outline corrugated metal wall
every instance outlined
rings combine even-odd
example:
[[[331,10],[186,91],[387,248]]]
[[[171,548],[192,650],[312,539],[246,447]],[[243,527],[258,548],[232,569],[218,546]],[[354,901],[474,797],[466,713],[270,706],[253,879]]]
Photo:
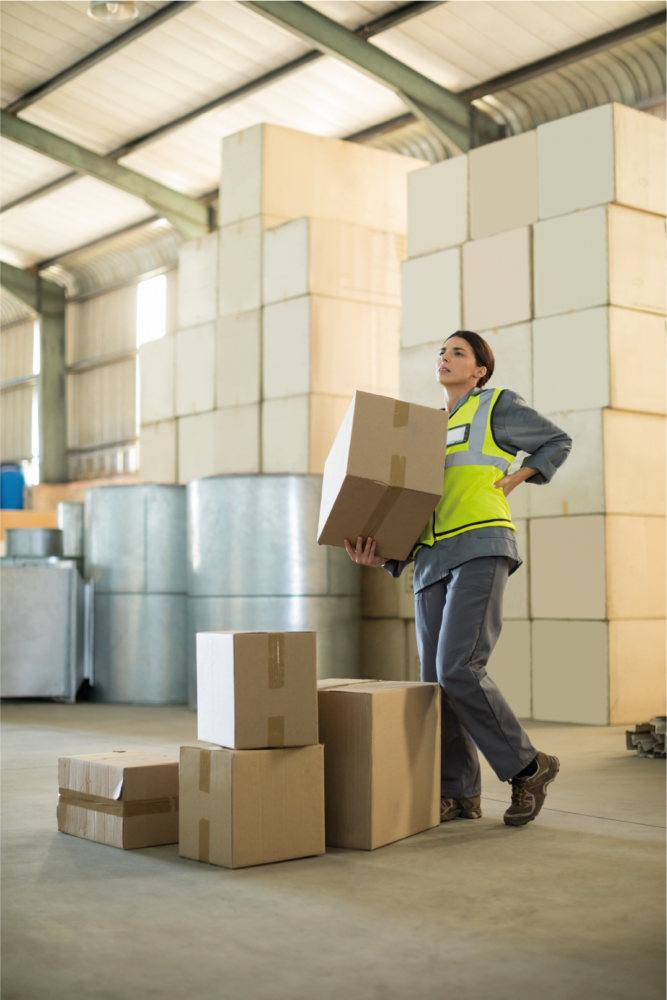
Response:
[[[19,462],[32,459],[32,432],[33,396],[36,391],[33,367],[34,317],[30,316],[0,328],[0,369],[2,381],[0,396],[0,461],[5,462]]]
[[[138,281],[68,303],[66,325],[69,479],[89,478],[136,471],[138,462],[136,317]],[[175,325],[175,293],[177,281],[176,270],[167,273],[167,327]]]

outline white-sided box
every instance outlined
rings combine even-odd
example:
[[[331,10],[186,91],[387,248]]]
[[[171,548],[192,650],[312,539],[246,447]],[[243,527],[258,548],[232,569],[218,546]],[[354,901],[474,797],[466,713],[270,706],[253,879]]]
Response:
[[[318,743],[316,632],[252,632],[227,631],[197,633],[197,676],[198,740],[237,749],[274,748],[311,745]]]

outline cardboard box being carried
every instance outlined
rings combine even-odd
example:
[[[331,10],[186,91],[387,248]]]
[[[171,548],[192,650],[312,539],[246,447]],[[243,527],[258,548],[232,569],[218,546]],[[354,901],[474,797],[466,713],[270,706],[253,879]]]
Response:
[[[344,538],[354,543],[358,536],[374,538],[377,542],[377,554],[387,558],[406,559],[442,495],[447,442],[447,413],[443,411],[357,390],[344,419],[325,464],[318,531],[318,543],[344,548]]]
[[[326,841],[328,845],[371,850],[439,825],[440,816],[440,693],[438,684],[331,679],[318,682],[320,737],[325,753],[325,795]]]
[[[274,748],[318,744],[316,632],[243,632],[229,631],[197,633],[197,695],[199,740],[237,749]]]
[[[233,750],[220,747],[205,748],[182,746],[180,762],[180,812],[179,853],[185,857],[230,868],[238,868],[321,854],[325,852],[324,829],[324,775],[323,746],[316,745],[297,748],[257,750]]]
[[[178,838],[179,778],[177,757],[141,752],[112,751],[105,753],[58,758],[59,796],[57,811],[58,831],[122,849],[131,849],[176,843]]]

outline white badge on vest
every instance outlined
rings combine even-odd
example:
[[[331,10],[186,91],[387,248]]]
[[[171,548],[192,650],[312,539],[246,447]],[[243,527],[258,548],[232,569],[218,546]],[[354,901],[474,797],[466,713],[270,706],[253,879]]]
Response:
[[[447,438],[447,447],[466,443],[469,438],[471,426],[470,424],[465,424],[448,429]]]

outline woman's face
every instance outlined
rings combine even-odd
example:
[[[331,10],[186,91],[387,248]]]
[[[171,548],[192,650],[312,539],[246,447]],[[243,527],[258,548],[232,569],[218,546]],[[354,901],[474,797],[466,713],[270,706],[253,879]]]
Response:
[[[472,387],[486,372],[486,368],[478,366],[471,346],[461,337],[453,336],[447,340],[439,352],[436,367],[436,378],[443,387],[472,383]]]

